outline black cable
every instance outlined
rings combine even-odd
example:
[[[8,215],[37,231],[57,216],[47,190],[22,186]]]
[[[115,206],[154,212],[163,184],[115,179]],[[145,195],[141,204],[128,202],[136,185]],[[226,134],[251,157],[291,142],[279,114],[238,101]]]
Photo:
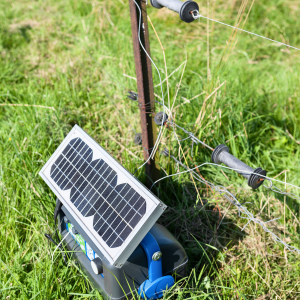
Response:
[[[47,239],[54,244],[59,248],[64,261],[67,265],[67,260],[68,256],[69,255],[65,254],[65,251],[62,246],[60,236],[59,238],[57,227],[57,218],[60,211],[63,205],[62,202],[57,199],[56,206],[54,212],[54,221],[56,230],[55,230],[57,241],[58,239],[58,243],[54,241],[54,240],[51,235],[46,233],[44,234]]]
[[[68,257],[64,252],[64,250],[61,245],[56,243],[49,234],[45,233],[44,236],[51,242],[59,248],[61,252],[61,254],[66,265],[67,265],[68,261],[67,263],[67,257]]]
[[[54,214],[54,218],[55,228],[57,228],[57,218],[59,213],[61,209],[63,204],[62,203],[61,201],[57,199],[56,208],[55,206]],[[60,244],[61,240],[58,234],[58,232],[56,229],[56,236]]]

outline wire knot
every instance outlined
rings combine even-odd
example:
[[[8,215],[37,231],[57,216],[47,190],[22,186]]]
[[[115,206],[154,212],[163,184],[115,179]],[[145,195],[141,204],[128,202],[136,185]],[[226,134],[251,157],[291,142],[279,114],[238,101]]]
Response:
[[[199,19],[203,16],[200,15],[198,10],[194,10],[190,12],[195,20],[198,19]]]

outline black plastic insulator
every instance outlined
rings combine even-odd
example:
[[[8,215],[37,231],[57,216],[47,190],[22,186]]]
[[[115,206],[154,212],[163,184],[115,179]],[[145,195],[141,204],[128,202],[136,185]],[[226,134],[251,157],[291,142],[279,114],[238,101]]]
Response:
[[[132,91],[128,91],[128,95],[127,96],[130,100],[135,101],[139,100],[138,99],[138,94]]]
[[[170,155],[168,148],[167,150],[165,147],[161,153],[165,156],[169,157]]]
[[[266,176],[267,172],[261,168],[258,168],[254,169],[249,166],[235,157],[229,153],[229,148],[225,145],[221,144],[216,147],[211,156],[212,162],[218,164],[223,163],[227,166],[238,171],[235,171],[244,177],[244,178],[248,179],[248,185],[254,189],[256,189],[263,183],[265,178],[258,175],[261,175]]]
[[[222,162],[218,159],[220,158],[220,154],[224,151],[228,152],[229,154],[229,149],[226,145],[222,144],[221,144],[217,146],[214,150],[211,156],[212,162],[218,164],[219,164]]]
[[[135,145],[142,145],[142,134],[140,133],[136,133],[134,139],[134,141]]]
[[[199,11],[199,7],[197,3],[193,1],[189,0],[185,2],[184,3],[182,7],[181,7],[179,15],[181,19],[182,20],[186,22],[186,23],[190,23],[194,21],[193,13],[191,13],[195,10]]]
[[[166,113],[162,112],[158,112],[155,116],[154,119],[155,123],[160,126],[165,124],[165,123],[168,119],[168,115]]]
[[[178,13],[181,19],[182,20],[187,23],[193,22],[195,19],[193,18],[193,14],[192,12],[196,10],[199,11],[199,7],[197,3],[191,0],[190,0],[183,2],[179,0],[150,0],[152,6],[159,9],[165,7]]]
[[[265,178],[258,175],[255,175],[258,174],[262,174],[260,175],[266,176],[267,172],[268,171],[261,169],[263,168],[258,167],[252,172],[256,173],[256,174],[252,174],[250,176],[248,180],[248,185],[254,189],[256,189],[261,186],[265,179]]]
[[[150,0],[151,5],[156,8],[159,9],[163,8],[163,5],[159,4],[159,0]]]

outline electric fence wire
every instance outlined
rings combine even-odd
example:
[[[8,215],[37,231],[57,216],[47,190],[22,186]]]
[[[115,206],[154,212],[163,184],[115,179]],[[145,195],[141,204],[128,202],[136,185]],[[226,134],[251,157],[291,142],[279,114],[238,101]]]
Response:
[[[195,10],[191,12],[193,17],[196,21],[196,19],[204,18],[213,22],[214,22],[230,27],[235,29],[252,35],[268,40],[279,44],[287,47],[295,49],[299,51],[300,51],[300,49],[296,47],[274,40],[258,34],[245,30],[238,27],[233,26],[216,20],[208,17],[206,17],[200,14],[198,10]]]
[[[215,22],[243,31],[247,33],[252,34],[265,39],[299,50],[298,48],[285,44],[245,30],[239,28],[204,16],[199,14],[199,11],[193,11],[192,13],[194,18],[199,19],[202,17]],[[294,187],[299,189],[299,187],[282,181],[277,180],[264,176],[260,175],[270,181],[270,186],[263,185],[264,187],[271,190],[276,193],[278,193],[292,197],[292,198],[300,200],[300,198],[294,194],[285,192],[280,189],[273,184],[272,180],[285,184],[290,185]],[[193,133],[180,126],[171,120],[166,120],[170,125],[174,126],[180,129],[184,132],[189,135],[188,137],[178,141],[178,142],[186,140],[191,139],[193,143],[199,143],[213,151],[214,149],[209,146],[197,138],[195,136]],[[104,72],[116,83],[122,87],[127,90],[126,86],[109,73],[99,61],[95,59],[88,49],[82,44],[86,51],[94,62],[100,66]],[[164,93],[163,95],[162,85],[163,81],[161,79],[160,73],[157,67],[143,46],[140,39],[140,33],[139,36],[139,42],[148,57],[157,70],[159,76],[160,82],[157,86],[161,86],[162,95],[164,100]],[[117,107],[116,102],[105,92],[107,98],[109,98],[114,104],[123,120],[127,123],[133,132],[136,133],[136,131],[126,119]],[[141,11],[138,5],[135,0],[133,0],[139,10],[139,30],[140,32],[141,20]],[[162,106],[169,111],[170,111],[164,104],[156,100],[154,101]],[[133,91],[128,91],[130,96],[134,95],[138,97],[137,93],[131,92]],[[217,166],[229,169],[234,170],[230,168],[218,165]],[[75,39],[79,40],[73,33],[72,35]],[[148,103],[144,106],[151,104]],[[138,168],[141,168],[144,164],[143,165]]]
[[[244,226],[243,231],[251,221],[261,226],[264,231],[268,233],[272,236],[274,240],[282,244],[289,250],[292,252],[296,252],[300,255],[300,250],[294,247],[287,244],[267,228],[264,224],[278,219],[275,219],[264,222],[254,217],[254,215],[248,211],[248,209],[240,203],[234,195],[227,190],[224,186],[220,185],[215,185],[208,181],[203,179],[192,169],[190,169],[172,155],[170,156],[176,163],[184,168],[191,173],[194,179],[200,182],[209,186],[230,201],[233,205],[237,207],[240,217],[248,220],[247,224]],[[191,132],[182,127],[177,124],[172,120],[167,120],[166,124],[167,123],[174,127],[178,128],[188,135],[188,137],[183,139],[179,140],[176,133],[174,128],[174,133],[178,143],[188,139],[192,139],[191,153],[193,150],[193,143],[200,144],[213,151],[214,149],[199,139]],[[289,197],[300,200],[300,198],[294,194],[285,192],[281,190],[273,184],[272,180],[298,188],[300,188],[296,186],[285,182],[260,175],[261,176],[270,181],[270,186],[262,185],[266,188],[271,190],[276,193],[278,193],[289,196]],[[125,89],[127,88],[118,81],[108,72],[105,69],[98,61],[93,58],[89,51],[87,51],[93,60],[102,67],[107,75],[118,83]],[[205,163],[200,166],[207,165],[213,165],[235,171],[239,171],[246,172],[243,170],[239,170],[211,163]],[[120,114],[124,121],[128,124],[132,131],[137,132],[126,119],[118,109]],[[177,174],[169,175],[160,179],[161,180],[174,175],[178,175],[183,173],[175,173]],[[164,104],[158,101],[154,101],[164,107]],[[115,105],[117,107],[115,102],[111,98],[111,100]],[[110,98],[108,94],[105,92],[106,96]],[[220,222],[217,229],[218,229],[221,224]],[[152,185],[151,189],[157,182]],[[243,213],[246,217],[242,215]]]
[[[242,204],[238,201],[236,197],[223,186],[221,185],[216,185],[206,180],[199,175],[194,170],[202,167],[205,165],[217,165],[212,163],[204,163],[193,168],[189,168],[170,154],[169,150],[165,148],[162,152],[162,154],[173,159],[177,164],[183,167],[186,171],[179,172],[174,174],[168,175],[154,182],[150,189],[151,190],[156,183],[164,179],[186,173],[190,173],[195,180],[208,186],[214,191],[219,193],[220,195],[225,197],[229,202],[235,206],[238,210],[239,217],[243,219],[247,219],[248,221],[242,229],[243,232],[250,222],[253,222],[259,225],[263,230],[271,235],[274,241],[282,244],[287,249],[292,252],[297,252],[297,254],[300,254],[300,250],[293,246],[289,245],[282,240],[275,234],[266,227],[265,224],[279,219],[281,218],[277,218],[264,222],[257,218]],[[221,222],[218,224],[217,231],[222,223]]]
[[[248,209],[239,203],[235,196],[229,192],[226,188],[220,185],[214,185],[209,182],[206,183],[222,195],[222,194],[233,204],[238,208],[239,214],[240,217],[248,220],[247,226],[251,221],[261,226],[263,230],[271,235],[274,240],[284,245],[288,250],[292,252],[296,252],[300,255],[300,250],[294,247],[287,244],[283,241],[266,227],[265,224],[274,220],[264,222],[254,217],[254,215],[248,211]],[[139,34],[138,36],[141,47],[152,63],[157,71],[159,76],[160,84],[162,95],[162,99],[163,113],[165,113],[164,94],[162,88],[162,82],[160,73],[157,67],[145,49],[140,39],[141,19],[141,10],[135,0],[134,1],[139,11]],[[162,132],[163,126],[161,127],[158,137],[150,156],[147,161],[138,168],[135,172],[146,164],[152,156],[154,151],[156,151]],[[212,148],[196,138],[193,134],[183,129],[189,136],[193,142],[198,142],[212,150]],[[195,168],[184,171],[170,175],[164,177],[154,182],[150,189],[159,181],[163,179],[188,172],[192,172]],[[198,168],[206,165],[215,165],[219,167],[224,167],[211,163],[204,163],[200,165],[199,164]],[[175,127],[183,128],[179,126],[176,126],[174,122],[171,123],[178,142],[179,142],[175,131]],[[201,182],[205,183],[207,182],[200,177],[196,179]],[[269,180],[273,180],[270,177],[262,176]],[[172,120],[172,115],[170,110],[170,117]],[[163,125],[163,118],[162,120],[162,125]],[[300,49],[295,48],[299,51]],[[289,184],[295,187],[297,187],[293,185]],[[231,168],[225,167],[229,169]],[[195,174],[192,175],[196,176]]]
[[[293,193],[291,193],[283,191],[277,187],[273,185],[272,179],[273,181],[274,179],[265,178],[270,181],[270,186],[266,186],[265,183],[263,186],[267,189],[269,189],[275,193],[279,193],[280,194],[285,195],[296,200],[299,200],[300,202],[300,197],[296,195]],[[280,182],[286,184],[286,185],[290,185],[292,184],[282,182],[281,180]],[[296,185],[295,187],[299,189],[298,185],[297,187]]]
[[[65,236],[59,243],[54,250],[52,254],[51,259],[52,265],[53,263],[54,255],[57,250],[58,249],[59,249],[65,239],[69,236],[70,232],[68,232]]]
[[[214,149],[202,141],[195,137],[195,135],[191,132],[188,131],[184,128],[178,125],[171,120],[167,120],[167,123],[171,123],[169,124],[172,125],[180,129],[184,132],[189,135],[186,139],[191,139],[193,143],[199,144],[199,143],[203,145],[205,147],[211,150],[212,152]]]
[[[240,218],[249,220],[242,230],[244,230],[251,221],[261,226],[263,230],[271,235],[274,240],[284,245],[289,250],[292,252],[296,252],[300,255],[300,250],[287,244],[283,241],[266,227],[265,224],[278,219],[278,218],[264,222],[255,217],[252,213],[249,212],[247,208],[240,203],[235,196],[231,193],[222,185],[216,185],[200,177],[194,170],[205,165],[211,165],[236,171],[240,171],[244,172],[244,170],[239,170],[207,162],[190,169],[172,155],[169,154],[168,150],[164,150],[164,155],[169,156],[179,165],[183,167],[186,171],[180,172],[166,176],[154,182],[150,189],[151,190],[156,183],[164,179],[185,173],[191,173],[191,174],[195,180],[209,186],[227,199],[238,209]],[[178,143],[187,139],[191,139],[193,143],[199,144],[199,143],[213,151],[214,149],[197,138],[193,133],[178,125],[173,121],[171,112],[164,104],[164,93],[163,93],[161,76],[159,70],[145,49],[140,39],[141,19],[141,10],[135,0],[134,1],[139,11],[139,42],[143,50],[146,54],[157,71],[159,77],[163,103],[156,100],[154,101],[162,106],[163,106],[164,112],[166,108],[170,114],[171,120],[167,121],[173,128]],[[275,186],[273,184],[272,180],[275,181],[298,188],[297,186],[278,180],[270,178],[266,176],[260,175],[271,182],[269,186],[264,185],[265,188],[270,189],[274,192],[289,196],[295,199],[300,199],[299,197],[292,193],[284,192]],[[286,46],[300,51],[300,49],[256,34],[218,21],[200,15],[198,11],[194,11],[193,14],[194,18],[198,19],[202,17],[210,20],[245,32]],[[161,128],[156,142],[147,161],[144,162],[135,172],[146,164],[158,147],[159,144],[163,126]],[[89,51],[87,51],[91,57],[108,75],[111,78],[125,89],[127,88],[113,77],[110,73],[106,71],[102,64],[95,60]],[[189,136],[181,140],[179,140],[175,131],[175,127],[179,128]],[[129,122],[122,116],[125,121],[132,128]],[[218,229],[221,224],[220,222],[217,229]],[[148,102],[145,106],[150,105]],[[135,129],[132,130],[136,133]]]
[[[264,178],[268,180],[271,184],[268,186],[264,184],[263,186],[267,189],[269,189],[276,193],[277,193],[288,196],[294,199],[299,200],[300,200],[300,197],[292,193],[285,192],[280,189],[273,184],[273,181],[286,185],[288,185],[297,189],[300,189],[300,187],[292,184],[290,183],[285,182],[259,174],[258,173],[259,176]],[[171,120],[167,120],[166,123],[168,123],[180,129],[187,134],[188,134],[188,137],[180,140],[177,139],[178,142],[186,140],[191,139],[193,144],[192,145],[191,150],[193,149],[193,145],[194,143],[199,144],[199,143],[203,145],[205,147],[213,151],[214,149],[202,141],[197,138],[193,133],[178,125],[173,121]],[[217,164],[211,163],[207,163],[209,164],[223,168],[224,168],[235,171],[244,173],[245,174],[251,175],[249,172],[249,174],[243,170],[235,169]],[[252,173],[255,174],[257,173]]]

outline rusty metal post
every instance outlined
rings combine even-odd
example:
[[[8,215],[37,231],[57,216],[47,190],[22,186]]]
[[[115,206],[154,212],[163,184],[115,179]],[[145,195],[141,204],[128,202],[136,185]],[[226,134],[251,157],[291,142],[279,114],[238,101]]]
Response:
[[[156,125],[153,118],[154,112],[154,93],[151,62],[140,45],[138,37],[139,25],[139,11],[133,0],[129,0],[131,23],[133,43],[137,81],[138,101],[140,108],[140,113],[142,136],[142,143],[144,150],[144,159],[147,161],[157,138],[157,134]],[[135,0],[141,9],[142,13],[140,36],[141,42],[150,56],[150,48],[147,17],[146,4],[145,0]],[[159,178],[159,170],[155,164],[155,157],[154,160],[150,159],[146,165],[147,184],[148,188],[153,182]]]

